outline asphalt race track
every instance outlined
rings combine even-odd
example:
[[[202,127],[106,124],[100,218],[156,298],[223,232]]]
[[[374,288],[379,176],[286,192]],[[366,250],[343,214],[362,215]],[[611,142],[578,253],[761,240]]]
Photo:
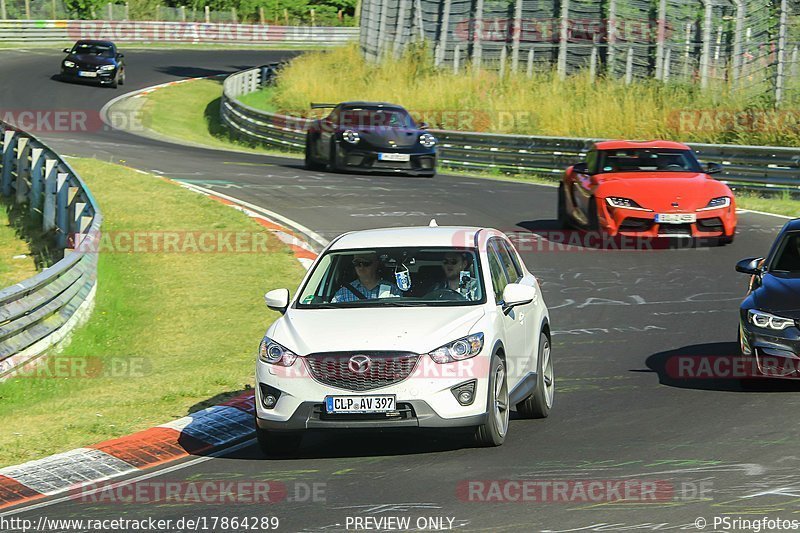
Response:
[[[711,525],[715,516],[800,519],[800,428],[795,419],[800,408],[800,384],[765,381],[761,387],[743,389],[732,379],[674,379],[669,376],[667,360],[674,355],[736,356],[737,307],[746,290],[747,277],[733,271],[737,259],[765,254],[784,219],[750,213],[742,214],[735,244],[720,248],[625,251],[558,246],[543,239],[519,248],[530,269],[540,278],[553,323],[557,401],[548,420],[512,420],[509,437],[500,449],[471,448],[461,435],[400,433],[316,436],[307,437],[297,460],[266,460],[252,442],[216,457],[194,458],[160,472],[148,481],[282,481],[289,489],[289,500],[271,504],[115,504],[50,498],[14,516],[30,518],[173,518],[205,516],[278,516],[281,531],[334,531],[354,528],[354,518],[410,517],[412,530],[421,517],[449,517],[463,531],[566,531],[684,529],[696,532],[695,520],[702,516]],[[63,154],[95,157],[197,183],[289,217],[326,238],[351,229],[426,224],[434,217],[441,224],[490,226],[509,232],[546,233],[556,229],[556,190],[552,187],[443,175],[430,179],[393,176],[353,176],[304,171],[299,160],[181,147],[102,128],[85,134],[39,133]],[[0,92],[3,109],[99,109],[110,99],[131,90],[184,77],[236,71],[287,56],[287,52],[126,50],[128,84],[116,90],[52,81],[62,55],[55,51],[0,52]],[[468,480],[610,480],[621,478],[655,482],[664,489],[656,502],[572,501],[480,502],[460,490]],[[306,499],[303,486],[325,487],[315,503]]]

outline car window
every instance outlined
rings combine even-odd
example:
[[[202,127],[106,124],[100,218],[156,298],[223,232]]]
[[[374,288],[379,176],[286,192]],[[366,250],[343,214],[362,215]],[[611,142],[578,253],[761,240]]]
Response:
[[[112,46],[92,43],[77,43],[72,50],[72,54],[79,55],[93,55],[107,58],[111,58],[115,57],[114,49]]]
[[[800,233],[788,233],[784,239],[773,263],[773,267],[769,270],[794,273],[800,273]]]
[[[702,170],[692,150],[668,149],[625,149],[602,150],[599,155],[599,172],[638,172],[647,171],[670,172],[701,172]]]
[[[597,156],[597,152],[594,148],[588,152],[586,157],[586,161],[588,172],[592,173],[596,173],[598,157]]]
[[[346,127],[363,128],[411,128],[415,127],[413,120],[407,112],[403,109],[395,108],[391,109],[372,107],[354,107],[342,110],[339,119],[339,124]]]
[[[390,248],[357,249],[329,251],[319,259],[301,290],[296,305],[300,307],[357,307],[451,305],[469,305],[485,302],[485,293],[476,249],[449,247],[394,247]]]
[[[492,247],[487,248],[490,272],[495,300],[498,303],[502,301],[503,291],[508,282],[504,269],[495,251]]]
[[[522,276],[522,271],[517,261],[515,253],[508,248],[508,244],[504,241],[500,239],[492,239],[491,243],[494,247],[500,260],[509,282],[518,282]]]

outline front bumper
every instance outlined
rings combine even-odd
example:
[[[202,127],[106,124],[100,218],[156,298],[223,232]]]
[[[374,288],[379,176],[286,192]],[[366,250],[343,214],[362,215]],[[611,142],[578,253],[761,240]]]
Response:
[[[412,175],[432,175],[436,173],[437,156],[435,151],[415,152],[387,149],[383,151],[374,148],[364,149],[357,146],[350,148],[345,148],[340,144],[337,148],[337,162],[340,168],[348,170],[363,172],[400,172]],[[395,153],[409,156],[409,161],[389,161],[379,160],[379,153]]]
[[[61,78],[73,81],[79,81],[91,83],[98,83],[100,84],[113,82],[117,73],[117,69],[102,71],[88,71],[96,74],[96,76],[82,76],[78,73],[82,70],[78,68],[61,68]]]
[[[488,400],[488,373],[484,369],[488,356],[480,355],[469,360],[440,366],[425,356],[421,357],[410,377],[390,385],[363,392],[355,392],[321,383],[310,375],[306,363],[299,357],[289,369],[260,362],[256,362],[256,419],[260,428],[273,430],[378,428],[407,427],[435,428],[440,427],[464,427],[480,425],[486,420]],[[331,395],[355,396],[380,395],[384,394],[396,395],[397,411],[390,416],[383,414],[351,415],[329,415],[324,412],[325,397]],[[456,400],[451,388],[472,380],[476,381],[474,398],[471,404],[463,406]],[[267,387],[281,391],[273,408],[265,408],[263,400]]]
[[[675,211],[671,213],[690,213],[696,215],[696,222],[680,224],[660,224],[655,222],[656,212],[621,208],[611,208],[602,198],[598,203],[598,217],[601,225],[611,236],[622,235],[642,237],[697,238],[729,238],[734,236],[737,223],[735,209],[733,205],[723,208],[704,211],[690,211],[682,212]]]
[[[796,326],[777,331],[756,327],[747,320],[746,309],[740,317],[740,346],[743,356],[752,357],[755,363],[754,367],[756,375],[767,377],[786,378],[800,378],[800,329]]]

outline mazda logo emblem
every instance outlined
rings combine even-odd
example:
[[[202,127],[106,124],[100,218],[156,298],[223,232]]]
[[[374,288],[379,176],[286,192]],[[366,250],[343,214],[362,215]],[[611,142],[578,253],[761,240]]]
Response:
[[[368,356],[364,355],[355,355],[350,358],[348,365],[349,369],[354,373],[363,374],[369,370],[371,366],[371,360]]]

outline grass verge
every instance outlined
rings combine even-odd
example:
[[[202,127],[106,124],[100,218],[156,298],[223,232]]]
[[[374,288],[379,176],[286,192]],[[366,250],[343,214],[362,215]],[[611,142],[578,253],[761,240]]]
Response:
[[[284,152],[277,152],[273,149],[248,147],[233,139],[221,124],[218,110],[222,84],[220,80],[198,80],[160,89],[144,97],[146,101],[143,110],[143,121],[146,126],[163,135],[212,147],[235,149],[244,149],[263,153],[288,155]],[[800,216],[800,201],[793,199],[790,194],[764,196],[751,192],[737,194],[737,205],[742,208],[762,211],[789,216]],[[556,184],[559,176],[530,174],[520,175],[488,170],[484,171],[446,169],[447,173],[470,177],[543,184]],[[240,100],[247,105],[272,111],[281,108],[274,100],[280,88],[271,88],[267,90],[247,95]],[[328,101],[331,97],[321,97],[318,99]]]
[[[37,273],[37,267],[30,243],[19,230],[19,225],[15,222],[13,200],[3,199],[0,203],[0,289],[8,287],[32,276]]]
[[[166,181],[122,167],[89,159],[77,159],[70,163],[82,175],[104,211],[103,232],[110,244],[131,242],[115,238],[154,231],[190,235],[231,233],[266,244],[256,253],[190,253],[187,242],[186,253],[154,253],[145,243],[137,252],[115,253],[104,248],[99,257],[97,298],[89,323],[75,331],[71,343],[59,354],[52,354],[39,373],[31,372],[0,384],[0,417],[8,421],[0,433],[0,466],[18,463],[135,432],[182,416],[234,395],[252,384],[255,350],[267,324],[277,316],[263,306],[263,293],[271,288],[296,286],[303,270],[288,249],[246,215]]]

